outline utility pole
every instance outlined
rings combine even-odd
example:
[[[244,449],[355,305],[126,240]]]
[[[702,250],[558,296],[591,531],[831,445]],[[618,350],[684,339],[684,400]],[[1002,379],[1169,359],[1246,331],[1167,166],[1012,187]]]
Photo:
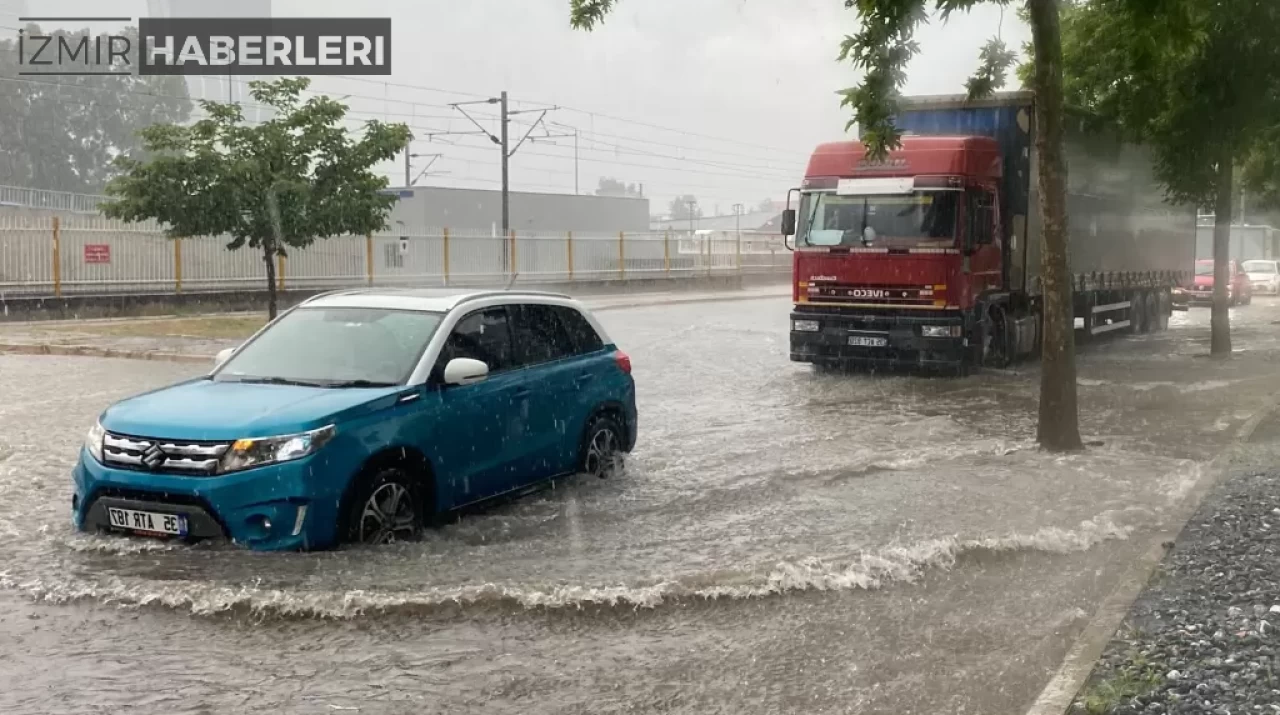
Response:
[[[694,220],[695,222],[695,215],[694,211],[697,204],[696,199],[690,199],[685,202],[688,207],[688,215],[690,226],[690,236],[692,237],[696,234]]]
[[[733,204],[732,210],[733,209],[735,216],[735,233],[740,236],[740,221],[744,206],[742,203]]]
[[[543,132],[548,131],[543,121],[547,112],[559,108],[554,106],[543,109],[523,110],[510,110],[507,91],[502,91],[499,97],[473,101],[453,103],[450,105],[475,125],[479,131],[469,132],[433,132],[426,135],[428,139],[437,136],[465,134],[483,134],[500,147],[501,153],[501,218],[503,235],[502,252],[504,268],[509,266],[507,238],[510,232],[510,189],[509,160],[530,136],[539,125],[543,125]],[[495,136],[462,107],[475,104],[498,104],[500,109],[500,128],[499,135]],[[540,111],[540,116],[530,125],[528,130],[514,147],[510,146],[509,126],[511,116]],[[553,136],[548,133],[543,139]]]
[[[502,229],[504,252],[504,266],[507,262],[506,249],[506,238],[509,232],[510,225],[509,208],[509,160],[510,156],[509,143],[509,117],[508,94],[504,89],[500,96],[501,149],[502,153],[501,164],[501,177]]]
[[[410,179],[411,171],[411,157],[410,144],[407,143],[405,148],[404,165],[404,185],[406,188],[410,186],[411,178]]]

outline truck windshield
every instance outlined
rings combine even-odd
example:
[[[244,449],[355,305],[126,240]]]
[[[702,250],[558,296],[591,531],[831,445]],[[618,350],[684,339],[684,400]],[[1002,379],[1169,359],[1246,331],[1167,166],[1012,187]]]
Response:
[[[897,245],[949,247],[954,243],[958,203],[961,191],[925,191],[904,195],[839,195],[832,193],[811,193],[803,196],[800,209],[802,224],[800,228],[801,244],[815,246],[858,245]]]

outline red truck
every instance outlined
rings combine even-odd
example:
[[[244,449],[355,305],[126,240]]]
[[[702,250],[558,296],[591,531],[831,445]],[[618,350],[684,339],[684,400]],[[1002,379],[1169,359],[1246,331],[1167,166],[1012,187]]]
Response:
[[[895,123],[904,131],[902,146],[880,161],[869,160],[860,141],[821,144],[812,154],[799,195],[798,210],[789,203],[783,217],[783,234],[794,238],[790,360],[825,365],[890,365],[960,369],[981,365],[1000,367],[1037,352],[1041,333],[1041,235],[1032,92],[1012,92],[973,102],[961,97],[906,98]],[[1190,276],[1195,254],[1196,213],[1168,206],[1142,149],[1072,127],[1067,134],[1070,263],[1076,321],[1081,341],[1108,332],[1146,332],[1166,328],[1172,308],[1171,289]]]

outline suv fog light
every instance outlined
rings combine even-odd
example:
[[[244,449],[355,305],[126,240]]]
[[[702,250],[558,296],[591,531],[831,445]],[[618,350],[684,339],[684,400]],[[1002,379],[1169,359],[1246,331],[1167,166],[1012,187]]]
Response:
[[[959,337],[961,334],[961,326],[957,325],[949,326],[926,326],[921,327],[921,333],[923,337],[932,338]]]
[[[813,320],[792,320],[792,330],[802,332],[816,332],[820,330],[820,325],[819,321]]]

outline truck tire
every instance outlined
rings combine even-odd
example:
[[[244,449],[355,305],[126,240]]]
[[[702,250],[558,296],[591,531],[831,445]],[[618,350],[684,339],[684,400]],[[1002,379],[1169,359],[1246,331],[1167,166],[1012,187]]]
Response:
[[[1135,292],[1129,297],[1130,302],[1129,315],[1130,324],[1129,329],[1134,334],[1143,334],[1149,332],[1149,314],[1147,308],[1147,294],[1144,292]]]
[[[1171,312],[1172,312],[1172,295],[1168,289],[1163,289],[1156,292],[1155,296],[1156,300],[1156,305],[1155,312],[1156,320],[1152,329],[1156,332],[1162,332],[1168,330]]]
[[[1011,332],[1007,323],[1004,309],[1000,306],[992,306],[988,312],[988,318],[984,323],[979,348],[980,360],[979,364],[983,367],[1000,368],[1006,368],[1011,364],[1013,353],[1013,344]]]
[[[1144,304],[1144,311],[1146,318],[1145,332],[1154,333],[1161,330],[1161,321],[1160,317],[1161,313],[1159,296],[1154,292],[1149,292],[1145,295]]]

